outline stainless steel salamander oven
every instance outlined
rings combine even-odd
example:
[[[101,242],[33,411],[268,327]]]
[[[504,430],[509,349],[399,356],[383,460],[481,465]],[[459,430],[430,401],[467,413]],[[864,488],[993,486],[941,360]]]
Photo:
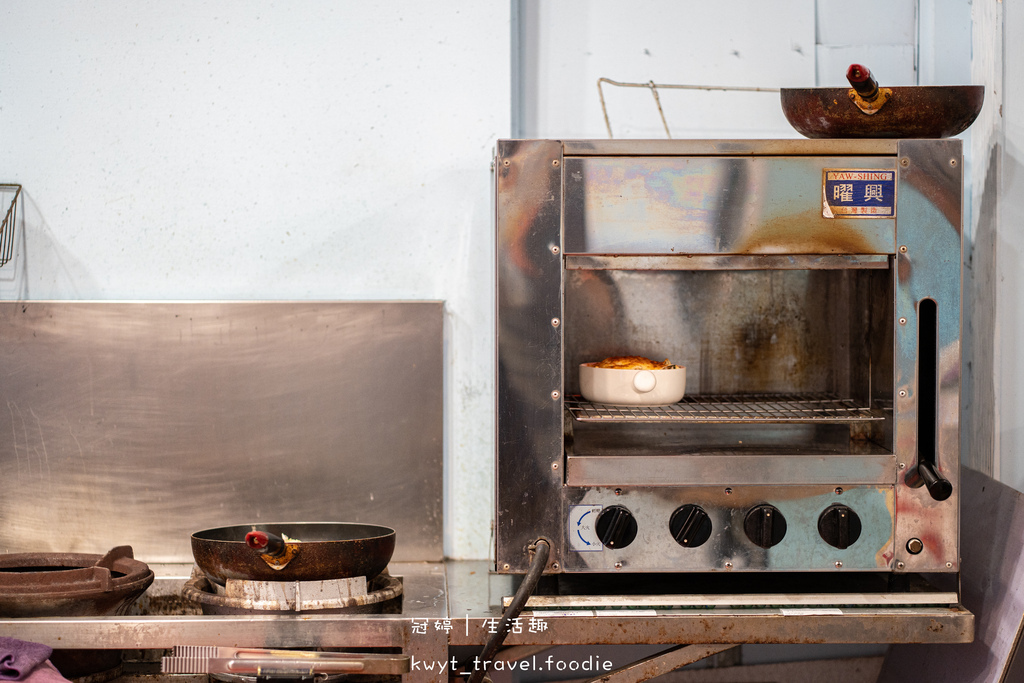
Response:
[[[498,572],[525,572],[530,544],[543,537],[551,544],[549,573],[683,572],[822,572],[955,574],[958,570],[958,515],[962,152],[959,140],[777,141],[501,141],[496,152],[497,300],[497,391],[496,562]],[[582,399],[578,367],[613,356],[641,356],[686,367],[685,396],[669,405],[611,405]]]

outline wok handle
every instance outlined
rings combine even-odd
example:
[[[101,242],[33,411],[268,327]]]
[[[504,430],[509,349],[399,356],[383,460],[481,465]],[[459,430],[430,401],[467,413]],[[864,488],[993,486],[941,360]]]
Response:
[[[272,557],[280,557],[284,555],[287,549],[285,541],[279,536],[265,531],[259,531],[253,530],[246,534],[245,541],[248,546],[257,552]]]
[[[864,101],[871,102],[878,96],[879,91],[878,84],[871,74],[868,68],[859,64],[851,64],[848,69],[846,76],[851,86]]]

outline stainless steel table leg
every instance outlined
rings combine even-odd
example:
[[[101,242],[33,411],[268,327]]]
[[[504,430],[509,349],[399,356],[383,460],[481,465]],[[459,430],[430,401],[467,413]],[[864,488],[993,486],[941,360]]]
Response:
[[[585,683],[638,683],[665,674],[685,665],[738,646],[734,644],[716,644],[714,645],[682,645],[633,663],[598,677],[589,680]]]
[[[411,657],[410,672],[402,676],[403,682],[414,683],[434,683],[448,680],[451,672],[448,651],[448,637],[445,631],[430,628],[424,633],[412,633],[411,628],[407,628],[404,634],[402,652]]]

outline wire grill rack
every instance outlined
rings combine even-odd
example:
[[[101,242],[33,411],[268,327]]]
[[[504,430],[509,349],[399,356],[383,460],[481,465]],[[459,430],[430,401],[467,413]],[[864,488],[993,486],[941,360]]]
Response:
[[[0,202],[0,210],[6,202],[6,198],[10,196],[11,200],[0,226],[0,267],[9,262],[13,255],[15,228],[17,220],[17,209],[18,201],[21,190],[21,185],[15,184],[0,184]]]
[[[708,423],[843,423],[881,420],[885,418],[882,410],[875,410],[849,399],[820,394],[747,394],[739,395],[685,396],[681,402],[664,406],[625,406],[598,404],[585,401],[579,396],[566,398],[565,405],[574,419],[584,422],[670,422],[674,421]]]

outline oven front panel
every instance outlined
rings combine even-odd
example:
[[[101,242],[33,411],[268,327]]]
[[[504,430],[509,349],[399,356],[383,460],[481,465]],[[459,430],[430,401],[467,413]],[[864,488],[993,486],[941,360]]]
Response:
[[[893,557],[894,497],[893,486],[783,486],[769,487],[760,486],[661,488],[567,488],[564,512],[566,554],[564,563],[567,571],[621,572],[808,571],[886,571]],[[860,528],[854,541],[842,549],[828,543],[819,532],[819,520],[831,506],[842,506],[855,512]],[[745,532],[748,511],[769,504],[786,528],[781,540],[767,549],[757,545]],[[597,536],[601,517],[621,508],[629,511],[636,523],[636,536],[624,547],[605,546]],[[700,524],[695,524],[696,539],[681,538],[687,545],[676,541],[671,523],[674,514],[686,506],[679,514],[706,514],[710,527],[708,538],[701,543]]]
[[[825,170],[833,169],[894,170],[894,158],[881,156],[821,157],[593,157],[565,158],[565,253],[618,254],[890,254],[894,250],[895,207],[873,207],[894,214],[887,217],[877,214],[867,218],[837,218],[824,216]]]

